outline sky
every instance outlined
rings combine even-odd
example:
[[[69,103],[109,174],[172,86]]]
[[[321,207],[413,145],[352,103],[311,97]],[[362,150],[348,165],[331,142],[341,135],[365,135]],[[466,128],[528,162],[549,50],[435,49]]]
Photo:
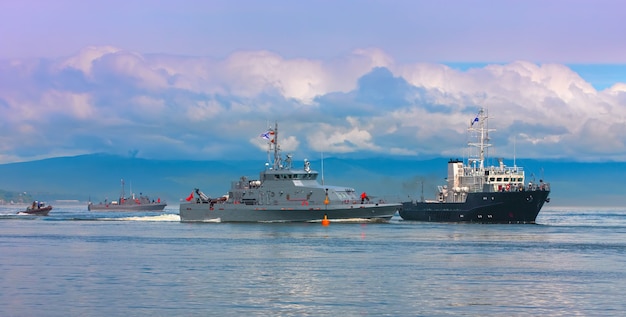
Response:
[[[467,127],[481,107],[489,111],[493,156],[584,161],[626,161],[626,2],[616,0],[493,1],[374,1],[370,0],[320,1],[184,1],[146,0],[74,1],[9,0],[0,2],[0,163],[20,162],[53,157],[106,153],[154,159],[228,160],[263,158],[266,147],[260,134],[277,121],[282,149],[297,158],[326,156],[421,158],[461,156],[467,143]]]

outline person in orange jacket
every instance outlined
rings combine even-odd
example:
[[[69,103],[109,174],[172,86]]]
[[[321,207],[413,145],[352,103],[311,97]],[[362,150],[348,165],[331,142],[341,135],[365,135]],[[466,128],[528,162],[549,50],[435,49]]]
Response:
[[[370,200],[366,193],[364,192],[363,192],[360,197],[361,197],[361,204],[363,204],[366,199],[369,203]]]

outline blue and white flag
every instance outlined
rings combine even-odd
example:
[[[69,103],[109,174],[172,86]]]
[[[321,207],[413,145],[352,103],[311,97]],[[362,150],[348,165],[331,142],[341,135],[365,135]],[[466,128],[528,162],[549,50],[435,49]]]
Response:
[[[267,131],[266,132],[261,134],[260,137],[265,138],[263,139],[270,140],[272,138],[271,135],[274,135],[274,131],[269,130]]]

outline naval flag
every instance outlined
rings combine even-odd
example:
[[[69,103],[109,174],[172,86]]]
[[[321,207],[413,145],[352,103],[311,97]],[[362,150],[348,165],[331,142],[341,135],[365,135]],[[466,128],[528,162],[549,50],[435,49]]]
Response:
[[[260,137],[264,138],[265,139],[269,140],[271,139],[271,135],[274,135],[274,131],[269,130],[267,131],[266,132],[261,134]]]
[[[476,116],[472,122],[471,121],[471,126],[473,126],[473,124],[479,121],[479,118],[477,117]]]
[[[193,199],[194,195],[193,190],[188,197],[187,196],[186,201],[191,201]]]

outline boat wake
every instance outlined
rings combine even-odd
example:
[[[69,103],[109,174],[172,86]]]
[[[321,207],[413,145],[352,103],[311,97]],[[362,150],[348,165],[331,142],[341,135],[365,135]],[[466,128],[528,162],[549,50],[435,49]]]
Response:
[[[213,219],[207,219],[202,221],[202,222],[207,223],[222,223],[221,218],[215,218]]]
[[[379,218],[348,218],[344,219],[327,219],[332,223],[386,223],[390,221],[385,219]],[[322,222],[321,218],[320,220],[316,220],[310,221],[308,222],[314,223],[318,223]]]
[[[180,222],[180,216],[177,214],[160,214],[162,215],[146,216],[137,216],[117,218],[102,218],[98,220],[113,221],[133,221],[156,222]]]

